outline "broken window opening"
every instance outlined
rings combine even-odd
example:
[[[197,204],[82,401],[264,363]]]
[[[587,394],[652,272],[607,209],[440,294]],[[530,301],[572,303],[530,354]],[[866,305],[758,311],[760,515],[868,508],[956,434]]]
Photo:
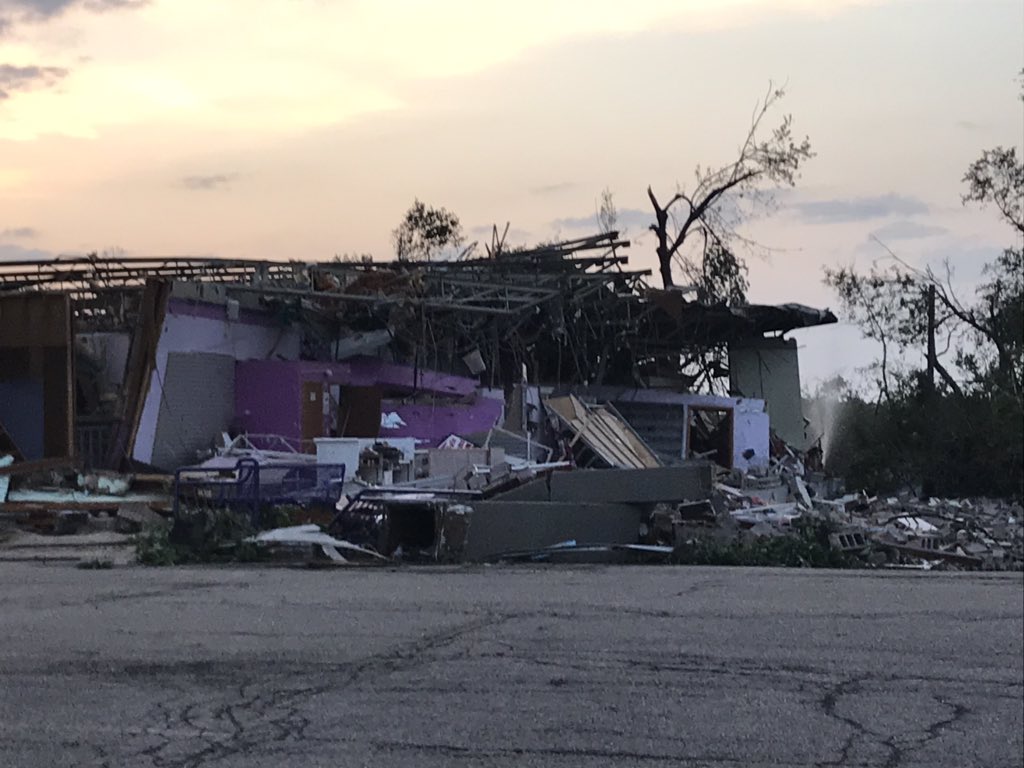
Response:
[[[733,409],[691,406],[688,410],[687,458],[709,458],[724,468],[731,469],[733,465]]]
[[[432,550],[435,545],[436,537],[435,512],[428,504],[423,506],[400,506],[391,508],[387,514],[387,528],[385,552],[391,555],[400,548],[403,553],[409,554]]]

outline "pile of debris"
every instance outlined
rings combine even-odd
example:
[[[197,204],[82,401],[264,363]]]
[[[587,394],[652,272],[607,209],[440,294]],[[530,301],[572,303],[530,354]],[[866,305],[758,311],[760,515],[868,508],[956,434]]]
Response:
[[[126,564],[135,560],[135,535],[145,530],[169,527],[173,501],[169,478],[162,475],[128,475],[106,471],[83,472],[74,462],[50,460],[15,462],[11,455],[0,455],[0,560],[35,561],[62,561],[84,563]]]
[[[1024,510],[1019,503],[984,499],[964,500],[940,499],[920,500],[908,493],[893,497],[872,497],[862,492],[844,494],[841,483],[818,472],[808,471],[795,453],[787,449],[783,455],[772,460],[771,468],[763,473],[719,471],[712,496],[706,502],[659,509],[654,518],[655,541],[685,550],[700,545],[732,551],[754,540],[810,538],[843,557],[830,560],[829,565],[884,568],[1024,570]]]

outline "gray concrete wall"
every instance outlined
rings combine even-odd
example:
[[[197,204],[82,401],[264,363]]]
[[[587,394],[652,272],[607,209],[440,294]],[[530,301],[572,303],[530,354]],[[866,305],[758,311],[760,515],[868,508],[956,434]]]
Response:
[[[480,560],[508,552],[543,548],[569,540],[575,540],[579,543],[634,543],[638,541],[640,524],[645,515],[638,507],[622,504],[491,500],[474,503],[464,551],[466,560]]]
[[[634,470],[615,469],[583,470],[551,473],[550,479],[542,478],[498,496],[502,500],[536,500],[541,499],[559,502],[625,503],[646,505],[655,503],[700,500],[710,496],[713,480],[712,466],[706,462],[690,462],[679,466]]]
[[[664,502],[674,502],[707,498],[711,494],[713,477],[711,465],[705,462],[695,462],[678,466],[636,470],[584,470],[572,472],[554,473],[551,478],[551,501],[582,501],[645,504]]]
[[[795,339],[768,338],[729,347],[730,386],[734,395],[765,400],[772,428],[778,436],[796,449],[805,449],[807,444],[801,394],[797,343]]]
[[[550,491],[547,477],[541,477],[497,495],[496,498],[505,501],[550,501]]]
[[[204,353],[169,353],[163,381],[163,397],[160,405],[152,456],[152,464],[162,469],[172,470],[180,466],[197,463],[197,451],[211,446],[221,432],[227,430],[234,416],[234,384],[235,360],[232,356]]]

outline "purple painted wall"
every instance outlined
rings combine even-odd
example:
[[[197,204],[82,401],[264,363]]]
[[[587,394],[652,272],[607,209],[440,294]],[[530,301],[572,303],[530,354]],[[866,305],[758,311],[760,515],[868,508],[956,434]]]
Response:
[[[382,430],[381,435],[387,437],[415,437],[435,444],[451,434],[487,431],[501,415],[502,403],[477,396],[477,382],[471,379],[430,371],[418,371],[419,387],[414,386],[413,367],[389,363],[372,358],[353,358],[342,362],[288,361],[245,361],[236,363],[236,420],[242,429],[253,434],[277,434],[294,439],[301,439],[301,395],[303,381],[323,381],[344,386],[380,386],[386,393],[419,392],[456,397],[475,397],[469,405],[408,405],[385,401],[381,408],[386,412],[397,412],[406,425],[396,430]]]
[[[167,314],[205,318],[220,321],[227,321],[227,307],[221,303],[212,303],[195,300],[176,298],[171,298],[168,302]],[[248,325],[258,325],[268,327],[280,327],[280,321],[264,312],[247,308],[240,308],[238,319],[234,321]]]
[[[244,361],[236,363],[235,390],[236,419],[241,429],[252,434],[274,434],[296,439],[301,439],[301,363],[290,361]]]
[[[486,431],[495,425],[502,415],[503,403],[494,399],[478,398],[473,404],[453,406],[449,405],[406,404],[390,401],[382,401],[382,413],[396,413],[406,425],[394,429],[382,428],[381,435],[387,437],[414,437],[435,446],[453,433],[463,435]]]
[[[432,371],[422,370],[415,372],[412,366],[391,363],[368,357],[355,357],[342,362],[330,363],[307,361],[300,362],[303,378],[321,380],[325,375],[330,383],[354,386],[379,386],[387,392],[396,390],[406,392],[417,391],[455,396],[464,396],[474,394],[479,385],[476,380]]]

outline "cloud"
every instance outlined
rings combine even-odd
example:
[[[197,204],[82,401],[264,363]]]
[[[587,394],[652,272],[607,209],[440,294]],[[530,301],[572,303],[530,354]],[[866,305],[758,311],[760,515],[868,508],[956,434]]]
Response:
[[[72,8],[82,8],[89,11],[98,12],[113,10],[139,8],[148,4],[151,0],[0,0],[0,38],[13,27],[15,21],[22,22],[38,22],[56,18]]]
[[[959,128],[967,132],[974,133],[989,130],[991,126],[988,124],[965,119],[956,121],[955,125]]]
[[[888,217],[893,215],[910,216],[929,213],[929,206],[924,202],[916,198],[891,193],[884,195],[853,198],[824,200],[796,203],[790,206],[808,223],[843,223],[856,222]]]
[[[638,230],[646,230],[653,221],[653,213],[640,209],[625,208],[617,210],[617,220],[616,225],[620,232],[625,229]],[[556,229],[585,230],[589,232],[597,232],[599,227],[596,208],[594,213],[584,216],[568,217],[556,219],[551,222],[551,226]]]
[[[0,230],[0,238],[19,239],[30,239],[38,237],[39,231],[31,227],[14,227]]]
[[[505,237],[506,244],[528,242],[536,238],[530,231],[514,227],[510,227]],[[477,225],[469,227],[468,231],[473,238],[489,244],[492,238],[494,225]],[[499,225],[498,230],[498,236],[501,237],[503,233],[504,227]]]
[[[24,91],[51,87],[67,76],[68,71],[62,67],[28,66],[19,66],[8,64],[0,64],[0,101],[7,99],[16,91]]]
[[[57,16],[74,7],[81,7],[91,11],[101,12],[107,10],[130,9],[141,7],[147,4],[150,0],[0,0],[0,9],[32,19],[45,19]]]
[[[47,251],[36,249],[27,249],[17,245],[11,244],[0,243],[0,262],[11,261],[41,261],[53,259],[55,255]]]
[[[531,194],[540,196],[547,195],[570,190],[580,186],[575,182],[561,182],[533,187],[529,190]]]
[[[181,185],[188,189],[193,190],[205,191],[226,188],[236,179],[238,174],[234,173],[226,174],[196,175],[185,176],[181,180]]]
[[[872,236],[884,242],[894,240],[910,240],[938,236],[947,234],[949,230],[942,226],[906,220],[900,220],[885,225],[873,231]]]

